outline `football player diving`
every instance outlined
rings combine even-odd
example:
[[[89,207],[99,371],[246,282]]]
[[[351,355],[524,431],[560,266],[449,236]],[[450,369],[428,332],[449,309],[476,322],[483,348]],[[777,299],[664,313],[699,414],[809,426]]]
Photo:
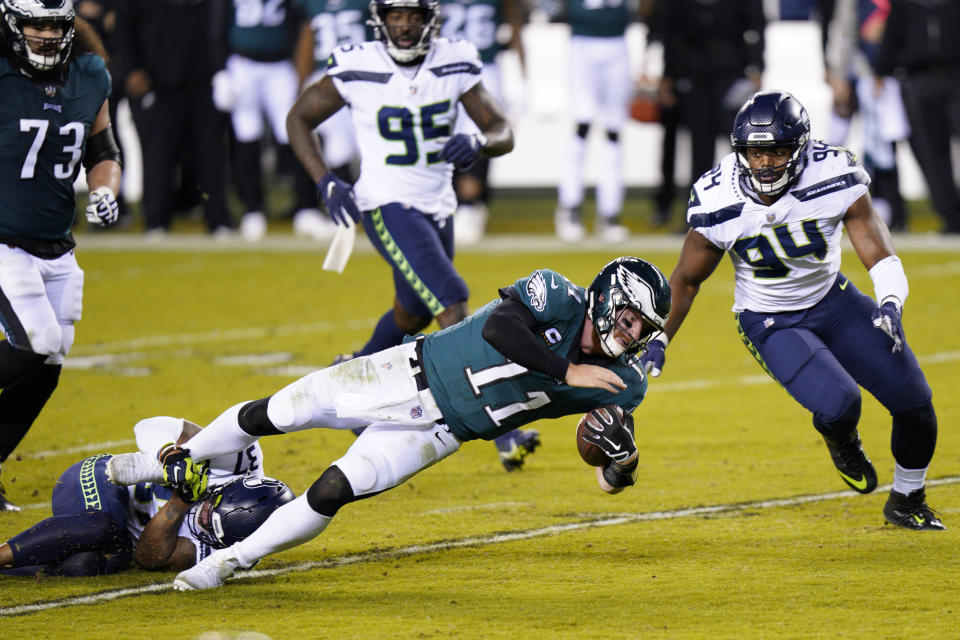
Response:
[[[294,499],[293,493],[284,483],[264,476],[260,446],[256,444],[236,453],[210,460],[208,467],[192,468],[175,491],[164,485],[163,470],[156,460],[155,451],[174,442],[184,443],[201,429],[187,420],[168,417],[155,417],[140,421],[135,428],[137,447],[152,454],[96,455],[71,465],[59,478],[52,493],[53,515],[0,544],[0,573],[11,575],[49,575],[73,577],[101,575],[123,571],[133,562],[142,569],[182,571],[208,556],[212,550],[225,547],[245,538],[278,507]]]
[[[658,376],[665,363],[665,348],[678,332],[700,288],[727,252],[733,264],[736,284],[733,309],[742,341],[759,363],[795,400],[812,413],[814,427],[822,435],[841,479],[858,493],[870,493],[879,485],[876,470],[863,450],[858,430],[861,411],[861,385],[888,410],[892,418],[891,446],[895,465],[893,486],[882,512],[889,523],[912,530],[944,530],[939,516],[926,505],[925,478],[936,445],[937,423],[930,387],[904,335],[902,315],[909,288],[907,278],[888,231],[870,201],[868,175],[850,151],[811,140],[808,113],[795,97],[781,90],[756,93],[739,109],[731,136],[733,151],[695,183],[688,206],[689,229],[671,279],[673,312],[662,334],[652,341],[641,359],[652,376]],[[859,258],[871,276],[875,300],[860,292],[840,270],[842,232],[844,227]]]
[[[312,373],[265,398],[231,406],[182,448],[159,451],[167,478],[183,477],[201,461],[246,450],[261,437],[315,428],[346,429],[366,427],[346,453],[327,467],[304,495],[279,508],[249,538],[217,552],[177,576],[173,586],[182,590],[214,588],[239,569],[248,568],[263,557],[304,543],[321,534],[342,506],[385,492],[454,453],[467,441],[491,439],[537,420],[585,413],[606,405],[617,405],[630,415],[643,400],[648,382],[636,354],[663,325],[670,311],[670,289],[665,277],[653,264],[637,258],[621,257],[605,266],[586,290],[553,270],[541,269],[500,290],[500,296],[458,324],[368,356],[362,356]],[[610,460],[596,471],[599,486],[613,494],[635,483],[638,458],[636,443],[624,417],[605,422],[596,441]]]

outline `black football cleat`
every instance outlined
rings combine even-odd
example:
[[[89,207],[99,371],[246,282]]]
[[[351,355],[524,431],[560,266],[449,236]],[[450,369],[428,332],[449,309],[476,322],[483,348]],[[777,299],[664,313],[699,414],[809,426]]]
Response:
[[[2,482],[0,482],[0,512],[7,511],[19,511],[22,509],[16,505],[9,500],[6,495],[4,486]]]
[[[886,521],[900,527],[916,531],[927,530],[945,530],[946,528],[937,515],[925,502],[925,490],[922,488],[905,495],[892,490],[883,510]]]
[[[858,432],[854,431],[846,440],[835,440],[824,438],[834,464],[841,478],[854,490],[865,495],[875,490],[878,484],[878,479],[875,469],[870,460],[863,451],[861,442]]]

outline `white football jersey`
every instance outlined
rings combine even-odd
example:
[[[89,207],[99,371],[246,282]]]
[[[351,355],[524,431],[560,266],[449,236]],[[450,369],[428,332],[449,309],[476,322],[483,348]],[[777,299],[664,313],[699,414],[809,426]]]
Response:
[[[215,457],[210,460],[209,475],[209,487],[227,483],[237,478],[247,476],[263,478],[263,453],[258,441],[243,451]],[[128,502],[127,530],[137,542],[146,524],[166,503],[171,491],[149,482],[127,487],[130,498]],[[150,439],[165,442],[174,442],[180,437],[183,422],[180,418],[154,418],[150,423]],[[210,551],[209,547],[195,538],[189,528],[189,521],[195,516],[193,508],[184,518],[177,535],[189,539],[197,546],[197,561],[203,559]],[[144,454],[152,456],[156,453],[153,446],[143,446],[149,439],[138,439],[138,444]]]
[[[770,206],[759,203],[744,192],[736,156],[732,153],[725,157],[718,166],[706,173],[695,183],[688,206],[687,217],[689,224],[716,246],[728,252],[734,265],[736,281],[733,311],[780,312],[809,308],[821,300],[832,286],[840,267],[843,218],[848,208],[867,191],[870,180],[854,154],[843,148],[829,146],[819,141],[812,141],[807,154],[807,165],[791,189]]]
[[[369,211],[388,203],[398,202],[441,217],[451,215],[456,207],[456,199],[452,186],[453,165],[439,159],[439,152],[453,131],[460,96],[479,82],[482,66],[475,46],[466,41],[437,38],[421,65],[405,67],[396,64],[379,41],[341,46],[334,50],[327,72],[350,109],[361,157],[360,177],[354,189],[360,211]]]

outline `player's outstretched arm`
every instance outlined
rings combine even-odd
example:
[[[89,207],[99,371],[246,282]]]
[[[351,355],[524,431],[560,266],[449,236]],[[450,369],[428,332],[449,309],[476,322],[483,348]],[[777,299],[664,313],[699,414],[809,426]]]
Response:
[[[175,492],[170,499],[147,524],[142,533],[134,553],[134,560],[139,567],[148,570],[164,570],[181,571],[193,566],[196,561],[196,548],[191,540],[177,535],[183,520],[191,505],[183,499]]]
[[[674,337],[689,311],[702,283],[713,273],[723,256],[723,251],[714,245],[701,234],[690,228],[685,238],[678,261],[670,277],[672,300],[671,312],[664,328],[664,332],[670,340]]]
[[[862,263],[869,270],[881,260],[895,254],[895,250],[889,231],[873,207],[869,193],[865,193],[850,206],[844,216],[844,225],[848,235]]]

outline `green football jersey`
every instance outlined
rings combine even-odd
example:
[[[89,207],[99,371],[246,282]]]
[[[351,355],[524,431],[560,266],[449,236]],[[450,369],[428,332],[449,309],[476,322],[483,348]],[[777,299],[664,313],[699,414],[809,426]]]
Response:
[[[102,57],[86,53],[70,63],[65,83],[61,85],[31,80],[10,63],[6,57],[0,57],[0,195],[0,235],[46,240],[60,240],[68,236],[75,217],[74,183],[79,173],[88,135],[98,113],[110,92],[111,80]]]
[[[338,46],[361,43],[373,39],[372,30],[368,28],[367,22],[370,18],[368,0],[293,0],[308,19],[314,38],[314,54],[315,68],[319,70],[326,69],[332,51]]]
[[[647,383],[643,368],[635,357],[590,362],[606,365],[628,384],[624,391],[613,393],[600,389],[573,387],[511,362],[482,337],[482,330],[487,318],[502,301],[498,300],[486,305],[460,323],[426,336],[423,347],[423,368],[432,393],[452,433],[462,441],[480,438],[488,440],[539,419],[581,414],[605,404],[617,404],[630,413],[640,404],[645,394]],[[579,354],[580,339],[587,308],[585,291],[555,271],[543,269],[519,280],[513,285],[537,321],[536,331],[549,349],[565,357],[572,353]]]
[[[612,37],[623,36],[629,23],[630,13],[628,7],[628,0],[567,0],[567,20],[572,30],[573,35],[577,35],[597,37]]]
[[[480,53],[481,61],[485,64],[492,62],[503,47],[497,40],[496,35],[498,27],[502,21],[501,8],[502,0],[441,0],[441,11],[443,20],[440,31],[441,36],[451,38],[461,38],[475,45]]]
[[[233,0],[233,12],[228,35],[230,52],[255,59],[273,61],[291,57],[296,37],[296,26],[291,9],[293,0]]]

